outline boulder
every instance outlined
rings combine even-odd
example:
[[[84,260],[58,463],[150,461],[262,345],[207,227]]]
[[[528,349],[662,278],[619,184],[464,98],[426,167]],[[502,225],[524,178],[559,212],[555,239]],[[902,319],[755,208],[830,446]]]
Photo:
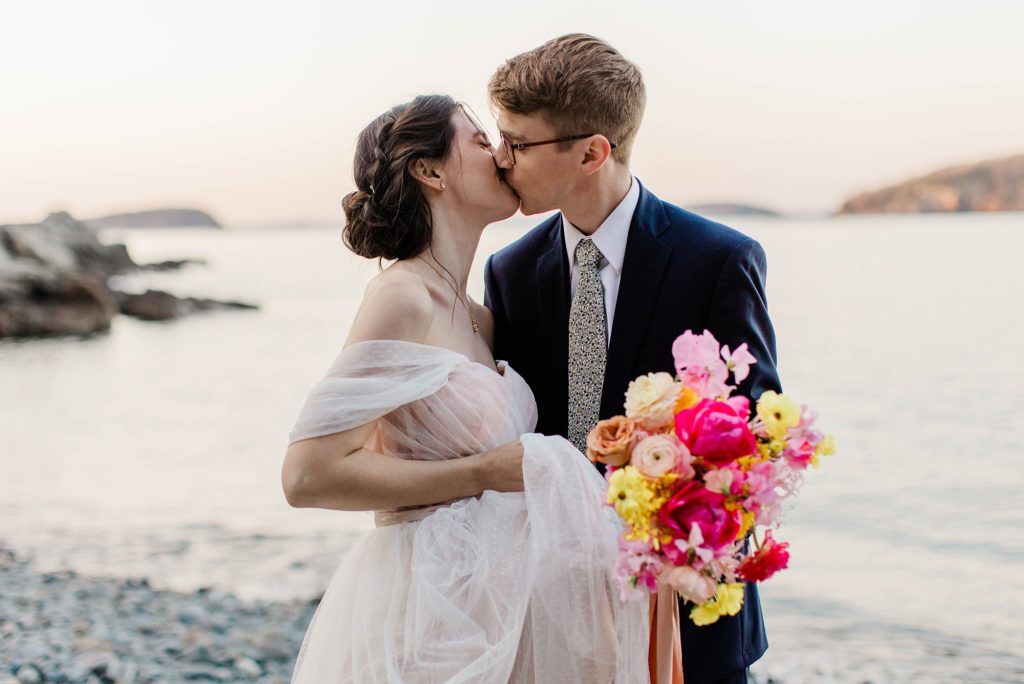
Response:
[[[38,224],[0,225],[0,337],[41,337],[59,335],[85,335],[109,330],[113,316],[119,312],[145,320],[168,320],[194,311],[235,308],[253,309],[258,307],[250,304],[191,298],[180,298],[166,292],[148,291],[141,294],[129,294],[112,290],[107,280],[114,275],[141,270],[171,270],[196,261],[187,259],[140,265],[133,260],[124,244],[102,244],[94,230],[64,212],[55,212]]]
[[[32,276],[16,280],[0,281],[0,337],[40,337],[60,335],[86,335],[108,330],[117,307],[112,295],[97,277],[81,273],[56,273],[48,276]]]

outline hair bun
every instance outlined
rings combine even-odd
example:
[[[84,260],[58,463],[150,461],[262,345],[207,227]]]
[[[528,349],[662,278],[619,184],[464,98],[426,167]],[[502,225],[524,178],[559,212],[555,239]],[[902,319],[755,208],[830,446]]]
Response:
[[[342,203],[345,219],[343,239],[347,247],[360,256],[392,260],[412,257],[428,247],[433,236],[429,206],[419,183],[407,172],[408,163],[414,159],[444,159],[449,155],[454,139],[454,128],[450,119],[459,106],[457,102],[446,95],[419,96],[412,101],[395,107],[381,115],[360,133],[355,154],[354,173],[357,189],[344,196]]]

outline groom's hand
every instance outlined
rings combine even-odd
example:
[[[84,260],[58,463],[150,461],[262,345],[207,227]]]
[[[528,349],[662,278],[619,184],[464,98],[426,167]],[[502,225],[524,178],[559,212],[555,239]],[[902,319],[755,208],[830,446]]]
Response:
[[[521,442],[517,440],[479,455],[478,462],[478,479],[481,490],[492,490],[502,492],[518,492],[524,489],[522,469],[523,449]]]

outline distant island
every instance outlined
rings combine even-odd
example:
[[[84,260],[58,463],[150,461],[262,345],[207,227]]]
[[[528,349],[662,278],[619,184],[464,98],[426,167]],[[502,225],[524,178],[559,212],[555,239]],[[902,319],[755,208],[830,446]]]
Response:
[[[704,204],[688,205],[685,208],[695,213],[700,214],[714,215],[780,217],[782,215],[775,211],[761,207],[738,203],[702,203]]]
[[[982,211],[1024,211],[1024,154],[1002,159],[990,160],[970,165],[953,166],[879,190],[859,194],[846,201],[837,214],[882,213],[963,212]]]
[[[90,228],[135,228],[198,227],[219,228],[223,227],[208,213],[195,209],[158,209],[129,213],[114,214],[84,221]]]

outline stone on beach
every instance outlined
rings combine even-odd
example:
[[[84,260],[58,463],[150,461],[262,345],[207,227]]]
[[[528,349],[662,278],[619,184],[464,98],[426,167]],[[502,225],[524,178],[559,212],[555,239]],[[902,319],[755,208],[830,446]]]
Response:
[[[69,572],[38,573],[28,562],[0,546],[0,652],[0,684],[36,682],[147,684],[203,681],[287,682],[306,628],[317,603],[301,600],[285,602],[245,602],[232,595],[214,591],[178,592],[153,589],[145,580],[88,577]]]

